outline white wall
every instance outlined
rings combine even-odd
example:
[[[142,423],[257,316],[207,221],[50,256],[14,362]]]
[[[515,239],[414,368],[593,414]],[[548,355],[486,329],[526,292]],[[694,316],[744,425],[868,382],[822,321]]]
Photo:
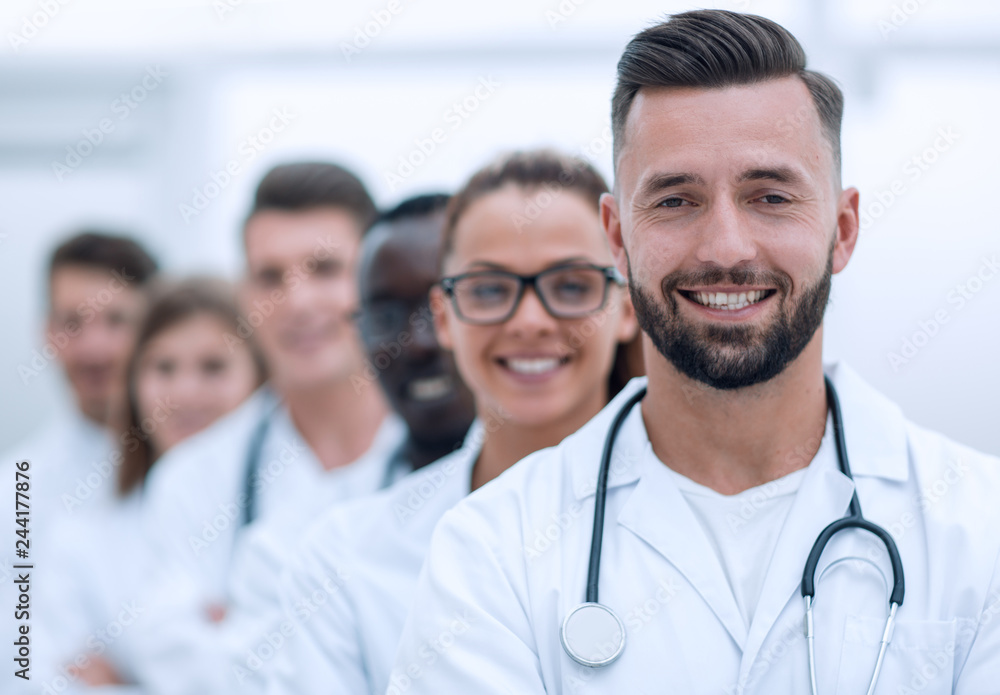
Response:
[[[69,0],[29,41],[13,46],[9,37],[41,10],[38,0],[13,0],[0,14],[0,170],[0,297],[6,333],[0,351],[0,449],[40,422],[61,384],[51,365],[26,383],[17,372],[44,343],[40,335],[44,262],[54,241],[84,223],[103,223],[134,231],[173,269],[236,273],[240,262],[237,227],[258,177],[275,162],[305,157],[336,159],[357,168],[383,205],[415,192],[452,187],[499,150],[545,144],[589,155],[610,176],[607,122],[616,59],[628,37],[666,12],[689,8],[693,3],[607,0],[519,1],[486,5],[452,0],[399,1],[400,11],[357,53],[343,49],[389,2],[245,2],[220,15],[214,1]],[[986,282],[961,307],[951,293],[957,285],[973,284],[985,258],[1000,257],[1000,224],[993,213],[1000,134],[995,125],[1000,106],[1000,14],[994,2],[905,3],[737,0],[713,5],[771,15],[798,34],[815,66],[839,79],[848,97],[843,145],[845,183],[860,187],[864,210],[879,217],[867,226],[850,267],[837,280],[827,322],[827,354],[845,359],[902,405],[911,419],[1000,455],[1000,428],[995,426],[1000,379],[995,356],[1000,336],[1000,275]],[[104,118],[112,118],[116,128],[73,173],[59,181],[50,164]],[[204,211],[185,222],[178,209],[233,159],[242,169]],[[443,142],[397,187],[386,176],[437,127],[446,133]],[[249,160],[244,142],[268,123],[275,107],[294,115],[288,127]],[[120,97],[158,67],[166,75],[123,120]],[[456,120],[449,106],[470,95],[481,78],[499,84],[467,119]],[[933,145],[942,127],[958,138],[916,177],[910,159]],[[942,310],[947,322],[925,342],[920,327]],[[918,8],[912,15],[893,13],[893,5]],[[899,194],[880,212],[894,183]],[[921,346],[903,353],[906,339]]]

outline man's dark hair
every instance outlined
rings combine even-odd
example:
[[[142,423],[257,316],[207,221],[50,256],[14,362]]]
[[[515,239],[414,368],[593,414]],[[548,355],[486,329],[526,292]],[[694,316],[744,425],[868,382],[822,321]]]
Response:
[[[276,166],[265,175],[258,186],[248,220],[258,213],[269,210],[289,212],[301,212],[324,207],[340,208],[351,214],[362,231],[367,231],[377,216],[376,206],[361,180],[349,170],[335,164],[322,162],[299,162]]]
[[[433,193],[414,196],[403,200],[393,208],[379,215],[376,224],[396,222],[403,219],[427,217],[445,210],[451,198],[449,194],[439,193]]]
[[[612,101],[613,152],[615,164],[623,146],[625,124],[633,101],[640,89],[650,87],[687,87],[713,89],[752,84],[797,75],[807,86],[817,109],[824,133],[831,144],[836,172],[841,171],[840,134],[843,109],[843,95],[838,86],[826,75],[806,69],[806,53],[793,35],[777,23],[759,16],[720,10],[698,10],[679,14],[636,35],[626,47],[617,67],[617,82]],[[792,115],[796,125],[805,119],[802,115]]]
[[[114,235],[94,230],[85,230],[62,242],[53,252],[50,259],[48,273],[50,283],[56,270],[65,266],[82,266],[110,272],[119,272],[137,285],[142,285],[155,275],[159,266],[149,253],[134,240],[125,236]]]

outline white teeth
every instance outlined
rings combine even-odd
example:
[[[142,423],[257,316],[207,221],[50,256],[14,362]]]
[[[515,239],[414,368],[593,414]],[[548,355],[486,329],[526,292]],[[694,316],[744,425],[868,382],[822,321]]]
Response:
[[[739,293],[723,293],[699,292],[688,295],[697,302],[705,306],[712,308],[727,310],[737,310],[758,302],[762,300],[766,295],[766,291],[762,290]]]
[[[425,401],[434,400],[442,397],[448,393],[451,389],[451,379],[446,375],[416,380],[410,383],[408,387],[408,392],[411,399],[418,401]]]
[[[559,366],[560,360],[556,358],[512,358],[505,360],[508,368],[515,372],[525,374],[539,374],[554,370]]]

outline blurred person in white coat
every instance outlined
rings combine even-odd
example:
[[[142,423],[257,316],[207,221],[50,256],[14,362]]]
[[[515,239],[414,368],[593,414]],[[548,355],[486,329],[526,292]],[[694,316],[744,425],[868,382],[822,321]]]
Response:
[[[133,666],[141,682],[164,692],[180,692],[199,683],[198,669],[185,667],[197,625],[223,619],[230,599],[228,592],[238,539],[249,526],[267,518],[293,531],[335,501],[345,500],[383,488],[401,473],[392,454],[405,438],[405,426],[389,409],[379,388],[357,389],[353,377],[364,372],[364,353],[353,316],[358,306],[356,268],[361,240],[376,216],[375,206],[357,176],[335,164],[305,162],[276,166],[261,180],[243,230],[246,270],[240,293],[245,322],[225,340],[235,347],[251,334],[263,351],[270,376],[269,382],[236,411],[169,452],[152,471],[147,487],[144,521],[160,559],[162,591],[142,626],[132,632]]]
[[[460,378],[450,354],[440,348],[434,334],[427,292],[436,279],[446,195],[424,195],[405,200],[381,216],[362,240],[358,266],[359,296],[358,326],[367,354],[366,369],[352,378],[357,390],[381,387],[393,409],[407,425],[407,437],[393,455],[392,470],[403,472],[419,469],[460,447],[474,416],[472,396]],[[276,639],[281,641],[281,604],[276,582],[288,551],[297,544],[302,528],[289,528],[279,520],[262,519],[241,536],[236,549],[229,590],[230,604],[223,621],[184,634],[185,670],[199,674],[189,679],[192,694],[201,691],[245,693],[262,692],[264,667]]]
[[[591,166],[548,150],[507,155],[476,173],[453,200],[445,228],[440,280],[431,292],[439,340],[452,351],[461,373],[475,395],[477,420],[462,449],[426,467],[382,493],[332,510],[310,529],[304,545],[295,552],[281,581],[289,630],[296,630],[285,647],[277,651],[267,693],[272,695],[310,692],[383,693],[388,685],[392,659],[431,534],[439,518],[472,490],[480,488],[530,452],[556,444],[596,414],[624,383],[614,369],[637,330],[634,315],[600,226],[598,200],[608,187]],[[529,222],[528,210],[541,210]]]
[[[251,339],[230,350],[223,337],[238,330],[239,315],[234,289],[226,282],[210,278],[193,278],[181,281],[159,281],[150,288],[148,303],[128,369],[127,407],[128,420],[120,438],[123,461],[114,479],[116,501],[56,525],[61,550],[45,569],[55,580],[38,598],[48,651],[52,654],[51,671],[40,679],[57,693],[71,687],[134,683],[125,650],[130,626],[143,616],[153,586],[150,569],[153,559],[141,523],[144,481],[157,460],[179,443],[239,406],[265,379],[264,359]]]
[[[114,497],[114,473],[120,465],[116,437],[126,419],[126,370],[145,303],[144,288],[157,269],[156,261],[132,239],[87,230],[64,241],[53,251],[48,268],[48,313],[44,347],[36,353],[36,360],[19,366],[20,374],[27,387],[53,362],[63,369],[73,402],[53,406],[51,419],[26,439],[4,453],[0,463],[5,473],[15,459],[25,458],[31,461],[32,497],[39,513],[33,522],[40,526],[68,513],[98,505]]]
[[[13,524],[16,510],[23,512],[25,557],[15,558],[13,540],[0,551],[0,594],[5,616],[0,625],[8,636],[18,627],[13,615],[18,593],[13,581],[23,574],[14,564],[36,564],[28,582],[35,592],[55,579],[48,565],[48,559],[59,555],[64,544],[50,532],[61,519],[74,518],[78,511],[102,508],[114,499],[115,478],[122,461],[117,434],[126,420],[126,370],[145,302],[144,288],[158,266],[146,250],[130,238],[96,231],[84,231],[66,239],[52,252],[47,269],[48,310],[44,346],[35,352],[33,359],[17,368],[27,388],[33,386],[44,369],[62,368],[69,388],[70,401],[53,404],[46,424],[0,456],[0,476],[10,493],[0,496],[0,513]],[[0,686],[13,685],[13,669],[0,674]],[[17,481],[26,486],[18,507],[13,487]],[[20,471],[15,466],[19,463],[28,470]]]
[[[358,325],[367,354],[367,369],[355,378],[357,388],[381,388],[390,404],[407,425],[407,439],[393,455],[398,470],[417,470],[460,447],[474,416],[473,397],[459,376],[450,353],[442,349],[435,336],[427,295],[436,279],[447,195],[423,195],[405,200],[381,216],[362,242],[359,264],[359,300]],[[191,668],[198,662],[219,681],[204,680],[216,692],[251,693],[264,691],[264,679],[275,644],[288,651],[281,633],[282,610],[277,581],[287,555],[301,539],[302,528],[288,529],[264,520],[250,528],[239,543],[232,578],[230,609],[214,634],[209,629],[200,636],[204,639],[192,652]]]
[[[822,320],[833,276],[847,265],[858,238],[858,190],[841,187],[839,145],[842,95],[830,79],[806,69],[803,49],[785,29],[761,17],[718,11],[679,14],[635,36],[620,59],[612,108],[616,191],[602,198],[602,220],[619,269],[626,274],[644,340],[647,379],[637,380],[586,426],[554,448],[532,455],[449,512],[437,527],[412,603],[387,694],[512,693],[861,693],[996,694],[1000,660],[1000,504],[1000,463],[906,421],[901,411],[844,365],[822,365]]]

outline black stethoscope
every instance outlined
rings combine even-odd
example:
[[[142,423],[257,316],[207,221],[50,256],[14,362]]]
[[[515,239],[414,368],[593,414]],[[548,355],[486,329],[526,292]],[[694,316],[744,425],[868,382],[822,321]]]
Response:
[[[244,470],[243,489],[243,498],[245,502],[242,508],[240,527],[246,527],[255,520],[257,511],[257,494],[260,487],[257,483],[261,457],[263,448],[273,417],[283,402],[274,393],[267,393],[263,400],[262,414],[253,432],[247,452]],[[388,487],[395,480],[396,463],[397,455],[387,465],[380,488]]]
[[[269,393],[264,398],[262,414],[253,432],[247,452],[244,473],[243,490],[245,502],[241,519],[241,527],[245,527],[251,524],[256,518],[257,494],[258,487],[257,482],[262,450],[270,427],[271,421],[282,401],[274,395]]]
[[[598,589],[607,489],[611,458],[617,434],[629,413],[646,395],[645,386],[626,401],[613,420],[604,444],[596,491],[593,529],[585,601],[570,612],[563,621],[560,640],[568,656],[581,665],[594,668],[612,664],[623,652],[625,644],[625,629],[622,621],[613,610],[598,601]],[[807,641],[812,694],[816,694],[813,610],[817,566],[827,544],[840,531],[852,528],[868,531],[878,537],[885,545],[893,571],[893,586],[888,600],[889,610],[874,671],[868,691],[869,695],[874,692],[887,648],[891,640],[897,611],[904,599],[904,579],[902,562],[894,540],[884,528],[864,518],[855,487],[847,515],[829,524],[817,537],[804,567],[801,589],[805,604],[805,632]],[[839,399],[831,381],[825,377],[827,403],[832,414],[834,435],[840,472],[853,482],[853,478],[848,460]]]

